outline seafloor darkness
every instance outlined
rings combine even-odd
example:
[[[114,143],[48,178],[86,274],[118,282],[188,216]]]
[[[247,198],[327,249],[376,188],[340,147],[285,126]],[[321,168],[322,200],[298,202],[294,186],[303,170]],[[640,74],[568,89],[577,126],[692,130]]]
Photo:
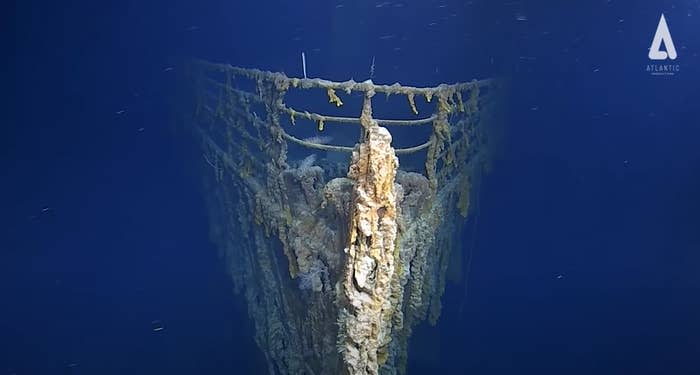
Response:
[[[469,270],[467,282],[447,285],[438,326],[420,325],[414,333],[409,352],[408,374],[699,374],[700,368],[700,111],[696,103],[700,94],[700,3],[696,1],[421,1],[335,1],[296,2],[178,1],[65,2],[23,1],[5,10],[3,28],[8,39],[3,66],[9,66],[0,149],[0,374],[266,374],[265,359],[255,344],[245,305],[232,291],[231,282],[208,237],[207,216],[193,157],[192,143],[176,125],[183,91],[179,79],[182,62],[192,57],[302,75],[300,51],[306,51],[308,74],[338,80],[368,78],[374,56],[374,82],[425,85],[501,76],[508,81],[505,131],[499,156],[482,184],[477,213],[465,225],[463,267]],[[666,17],[678,54],[674,76],[652,76],[648,51],[661,14]]]

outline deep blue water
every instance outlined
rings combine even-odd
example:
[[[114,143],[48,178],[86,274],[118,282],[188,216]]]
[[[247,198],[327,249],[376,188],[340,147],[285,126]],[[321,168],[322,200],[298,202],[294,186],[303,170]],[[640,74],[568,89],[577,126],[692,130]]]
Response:
[[[468,285],[448,285],[438,327],[418,326],[412,341],[408,373],[507,374],[700,374],[700,51],[700,1],[398,1],[379,7],[383,1],[330,1],[114,1],[17,2],[5,16],[10,38],[5,59],[10,66],[0,148],[0,374],[210,374],[265,373],[264,359],[253,342],[253,329],[209,240],[205,208],[197,178],[186,167],[186,144],[191,141],[172,129],[177,70],[189,56],[301,75],[300,51],[306,51],[310,75],[340,80],[367,78],[372,57],[377,61],[374,82],[425,85],[497,76],[509,79],[505,150],[483,182],[475,237],[470,220],[463,238],[474,245]],[[647,53],[661,13],[665,13],[678,53],[679,72],[672,76],[652,76],[646,71]],[[153,332],[153,320],[161,321],[165,330]]]

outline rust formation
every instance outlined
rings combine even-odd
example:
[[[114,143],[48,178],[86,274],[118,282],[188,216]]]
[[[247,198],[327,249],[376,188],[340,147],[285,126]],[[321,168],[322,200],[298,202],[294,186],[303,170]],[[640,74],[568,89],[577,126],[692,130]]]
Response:
[[[414,326],[426,319],[434,325],[440,314],[447,269],[454,252],[461,253],[459,235],[489,155],[486,114],[491,110],[495,81],[485,80],[423,88],[362,82],[291,78],[283,74],[194,60],[188,70],[194,94],[188,124],[201,146],[204,184],[210,216],[211,239],[218,247],[236,290],[246,298],[250,318],[255,326],[255,340],[267,359],[270,374],[405,374],[408,344]],[[305,138],[294,134],[299,128],[311,124],[320,135],[332,132],[334,126],[350,125],[357,129],[351,144],[336,144],[320,137]],[[375,119],[372,107],[379,93],[399,99],[408,119]],[[392,145],[402,127],[430,128],[425,141],[408,147],[396,148]],[[286,99],[292,92],[300,96],[315,91],[328,98],[316,111],[289,106]],[[356,115],[344,116],[325,112],[340,109],[352,110]],[[354,99],[362,104],[348,109]]]

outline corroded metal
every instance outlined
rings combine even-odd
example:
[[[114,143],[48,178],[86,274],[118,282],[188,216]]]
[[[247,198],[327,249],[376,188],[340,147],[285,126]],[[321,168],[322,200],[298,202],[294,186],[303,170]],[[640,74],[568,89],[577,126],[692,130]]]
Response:
[[[386,374],[405,373],[408,342],[414,326],[427,318],[433,324],[439,317],[446,270],[462,220],[469,214],[469,202],[488,156],[487,138],[481,117],[496,82],[485,80],[423,88],[399,85],[378,85],[369,80],[364,82],[290,78],[283,74],[195,60],[189,67],[195,94],[191,114],[194,133],[201,145],[212,239],[219,248],[237,291],[244,294],[255,329],[257,343],[268,360],[270,374]],[[347,106],[343,98],[358,91],[364,100],[357,117],[323,114],[324,109],[292,109],[284,99],[292,91],[322,90],[333,107]],[[309,122],[321,133],[327,126],[354,125],[359,129],[354,147],[293,135],[296,122]],[[405,97],[406,114],[416,118],[374,119],[373,97],[378,93]],[[391,127],[431,127],[430,137],[413,147],[394,149]],[[400,167],[398,155],[422,158],[420,166],[413,160]],[[417,98],[424,98],[420,108],[431,107],[429,114],[418,117]],[[352,154],[349,161],[328,156],[338,154]],[[313,152],[327,152],[327,156],[319,158]],[[290,154],[290,146],[303,150]]]

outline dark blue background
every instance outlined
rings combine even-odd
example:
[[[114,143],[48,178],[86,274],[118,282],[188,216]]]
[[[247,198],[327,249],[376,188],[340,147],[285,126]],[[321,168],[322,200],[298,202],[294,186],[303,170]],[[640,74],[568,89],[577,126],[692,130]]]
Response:
[[[0,155],[0,374],[198,374],[265,373],[264,359],[255,345],[245,306],[234,293],[209,238],[199,179],[187,170],[184,133],[173,131],[177,72],[182,61],[190,56],[301,75],[300,51],[306,51],[310,75],[340,80],[367,78],[372,55],[376,58],[375,82],[426,85],[495,76],[510,78],[508,125],[504,150],[482,187],[476,238],[467,229],[464,243],[474,244],[469,285],[448,285],[438,327],[419,326],[411,345],[409,373],[543,374],[700,374],[700,109],[700,5],[698,1],[545,1],[395,2],[344,2],[308,1],[114,1],[17,2],[6,15],[8,73]],[[661,13],[665,13],[679,56],[680,72],[672,77],[651,77],[645,70],[648,49]],[[162,320],[165,330],[152,333],[151,321]]]

